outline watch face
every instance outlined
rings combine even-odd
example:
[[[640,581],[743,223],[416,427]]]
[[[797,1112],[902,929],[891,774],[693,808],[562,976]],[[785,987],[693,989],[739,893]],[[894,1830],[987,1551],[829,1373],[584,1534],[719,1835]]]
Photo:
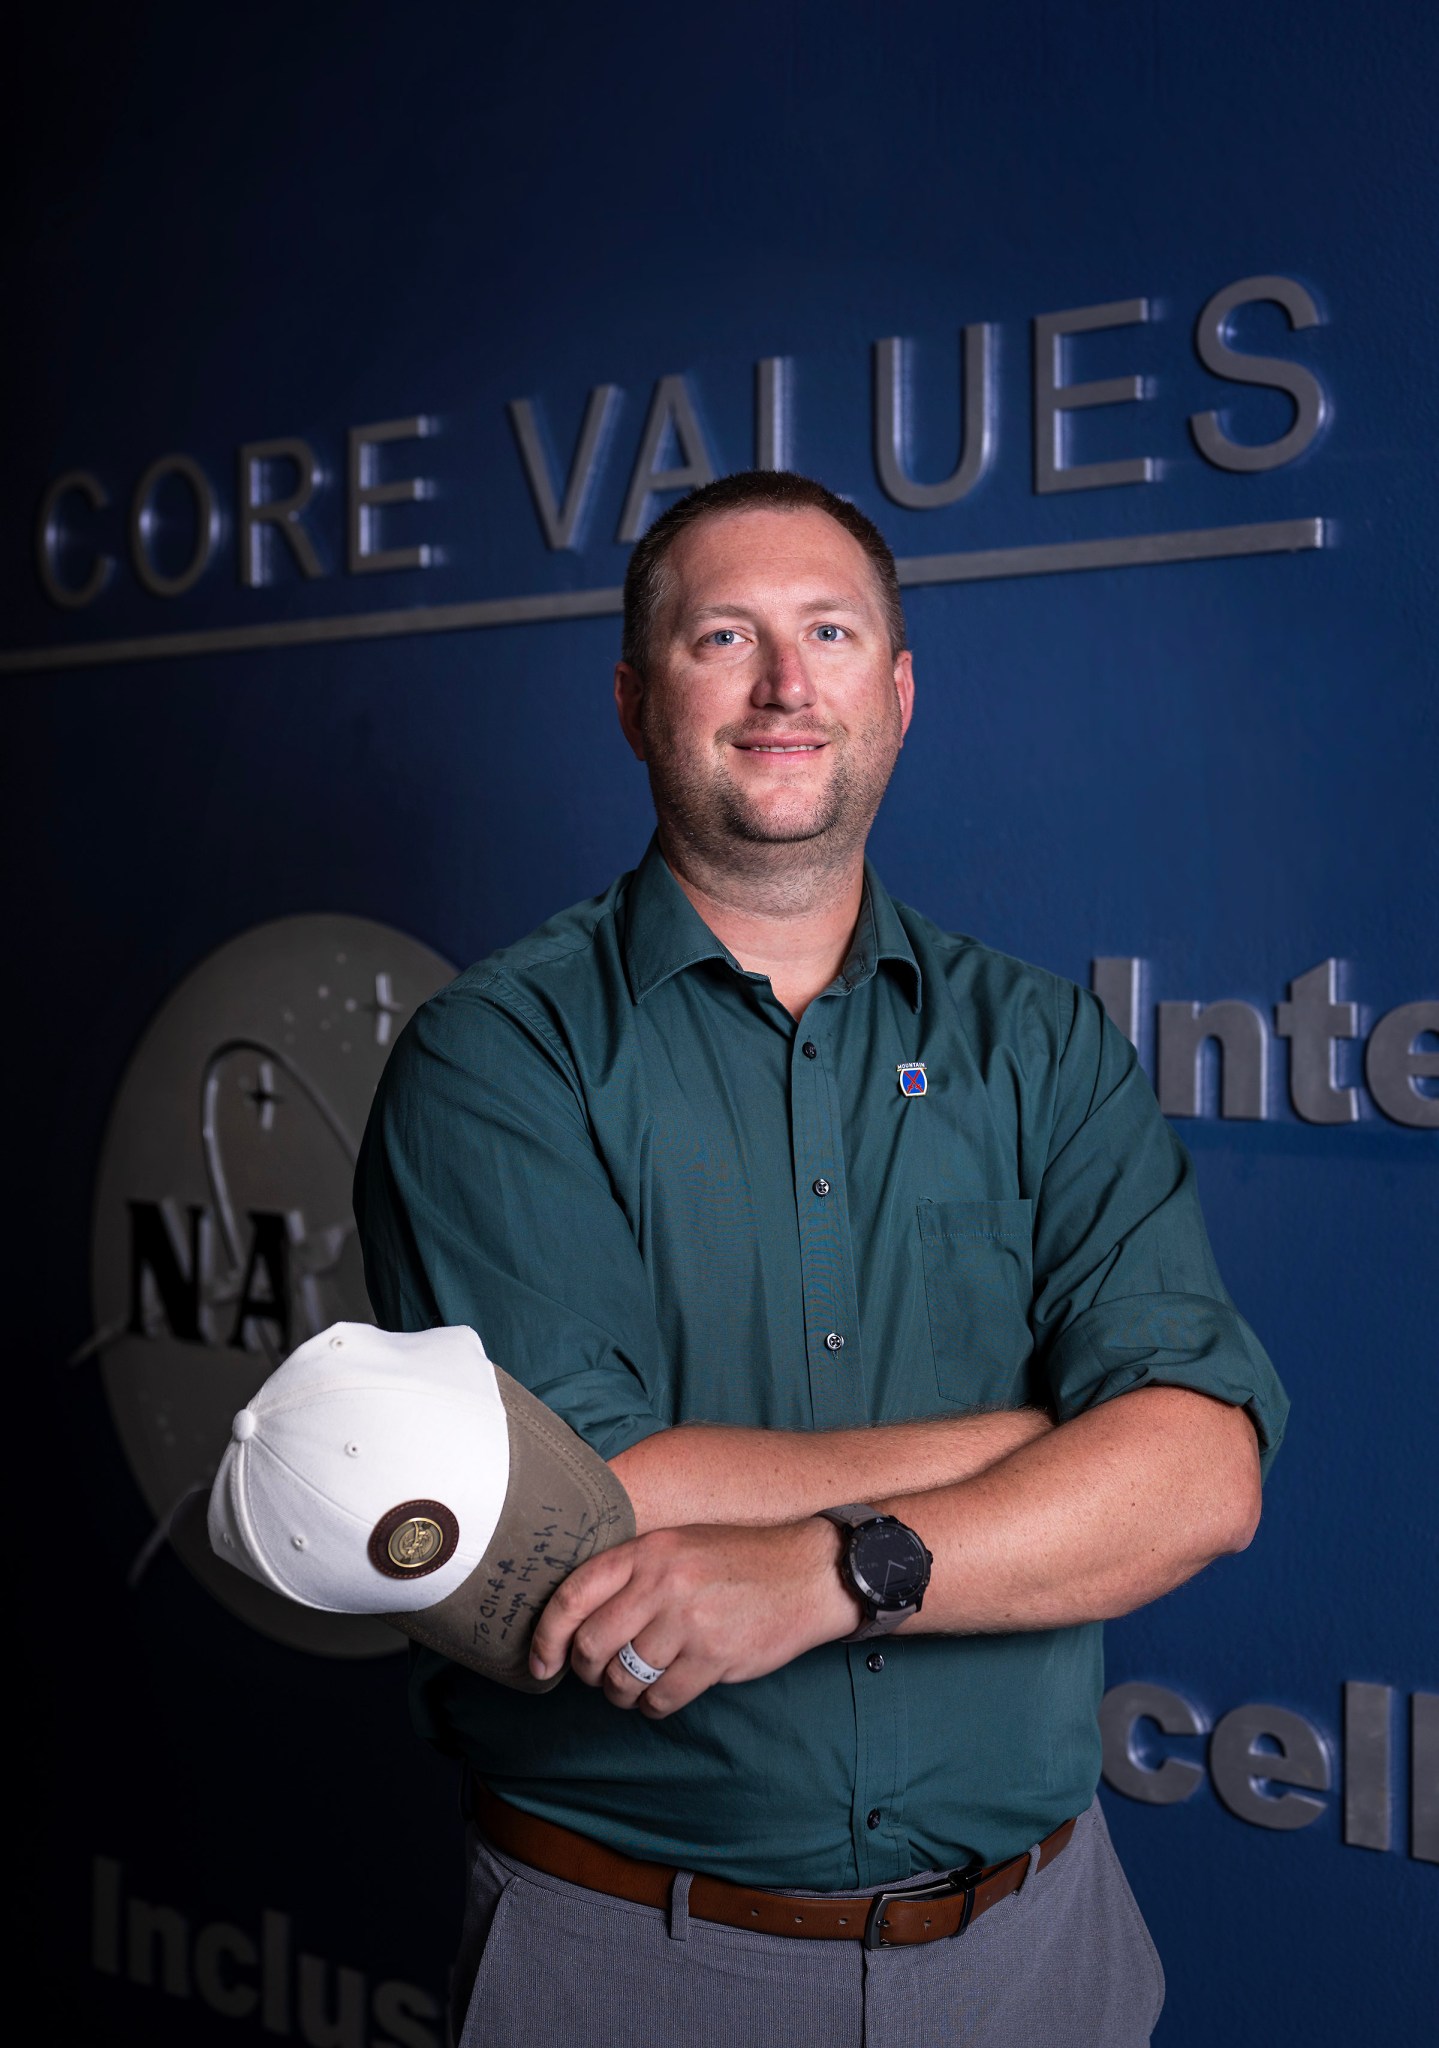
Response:
[[[890,1609],[912,1605],[928,1585],[930,1566],[928,1554],[916,1534],[900,1521],[887,1519],[863,1526],[853,1534],[848,1562],[857,1588],[877,1609]]]

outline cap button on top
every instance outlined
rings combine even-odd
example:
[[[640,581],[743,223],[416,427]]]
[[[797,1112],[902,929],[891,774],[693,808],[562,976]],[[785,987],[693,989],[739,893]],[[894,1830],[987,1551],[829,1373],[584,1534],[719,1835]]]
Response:
[[[240,1410],[234,1417],[232,1424],[232,1435],[235,1440],[243,1442],[256,1434],[258,1429],[257,1419],[252,1411],[248,1408]]]

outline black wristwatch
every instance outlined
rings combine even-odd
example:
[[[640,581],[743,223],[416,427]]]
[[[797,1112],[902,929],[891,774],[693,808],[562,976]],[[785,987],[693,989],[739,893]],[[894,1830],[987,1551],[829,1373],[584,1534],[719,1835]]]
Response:
[[[864,1505],[852,1504],[819,1511],[848,1534],[841,1560],[842,1576],[865,1610],[866,1620],[846,1641],[859,1642],[887,1633],[921,1609],[933,1558],[916,1533],[899,1519]]]

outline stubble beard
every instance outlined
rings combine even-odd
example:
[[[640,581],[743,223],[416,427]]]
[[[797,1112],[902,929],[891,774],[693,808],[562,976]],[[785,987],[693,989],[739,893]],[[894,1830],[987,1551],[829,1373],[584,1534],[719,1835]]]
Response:
[[[726,749],[746,737],[782,742],[784,731],[729,728],[716,736],[717,757],[711,764],[681,759],[656,719],[645,734],[648,773],[662,840],[668,854],[712,873],[780,888],[786,898],[822,886],[827,876],[847,868],[861,852],[897,758],[900,730],[898,714],[868,727],[857,738],[836,725],[825,736],[836,757],[823,788],[809,796],[795,790],[779,802],[761,803],[741,789],[723,768]]]

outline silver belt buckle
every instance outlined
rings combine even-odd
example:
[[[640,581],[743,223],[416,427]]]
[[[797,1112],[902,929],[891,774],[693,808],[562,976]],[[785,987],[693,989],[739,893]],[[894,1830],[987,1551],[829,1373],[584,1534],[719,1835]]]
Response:
[[[907,1901],[922,1902],[963,1895],[964,1906],[959,1925],[954,1931],[955,1937],[963,1934],[972,1920],[976,1883],[981,1873],[953,1870],[945,1877],[923,1886],[904,1889],[896,1888],[879,1891],[873,1898],[862,1938],[864,1948],[874,1950],[893,1945],[885,1938],[883,1930],[888,1923],[884,1916],[891,1903]]]

